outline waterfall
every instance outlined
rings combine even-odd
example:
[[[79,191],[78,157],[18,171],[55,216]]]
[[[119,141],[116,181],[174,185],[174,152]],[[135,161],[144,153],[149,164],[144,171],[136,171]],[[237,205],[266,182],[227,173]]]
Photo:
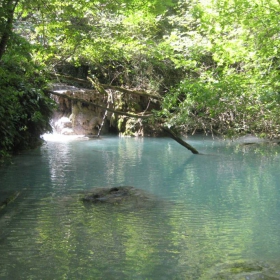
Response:
[[[59,94],[67,95],[70,97],[80,99],[76,101],[65,98],[64,96],[54,95],[52,97],[57,104],[57,108],[53,115],[51,122],[51,125],[53,129],[53,134],[64,135],[95,137],[98,136],[99,129],[102,124],[102,132],[104,133],[108,132],[108,125],[105,119],[103,123],[104,110],[80,101],[81,99],[87,101],[106,107],[107,100],[107,96],[103,96],[93,89],[85,89],[60,83],[51,85],[51,90]]]

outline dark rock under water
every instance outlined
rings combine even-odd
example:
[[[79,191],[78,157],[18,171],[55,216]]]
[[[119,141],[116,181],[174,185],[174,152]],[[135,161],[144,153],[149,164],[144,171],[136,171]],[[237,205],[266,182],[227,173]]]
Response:
[[[271,280],[280,280],[280,268],[279,263],[270,263],[270,264],[257,261],[240,261],[238,262],[218,264],[211,268],[205,276],[207,279],[224,280],[230,279],[233,280],[256,280],[260,279]]]
[[[165,201],[151,194],[140,189],[135,188],[131,186],[120,186],[116,187],[110,187],[96,188],[85,194],[81,199],[85,204],[94,204],[119,205],[129,207],[150,208],[148,207],[159,206],[165,204]]]

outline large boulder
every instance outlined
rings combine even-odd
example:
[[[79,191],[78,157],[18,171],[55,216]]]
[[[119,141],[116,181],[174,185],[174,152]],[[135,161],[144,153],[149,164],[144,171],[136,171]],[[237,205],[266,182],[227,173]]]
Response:
[[[105,107],[107,106],[107,97],[102,95],[98,92],[92,89],[83,89],[65,85],[66,84],[52,84],[52,90],[58,94],[62,94],[64,96],[55,95],[53,97],[57,104],[57,109],[54,113],[52,119],[53,127],[56,133],[68,135],[97,135],[103,119],[104,113],[104,109],[98,107],[87,103],[90,102]],[[105,134],[108,130],[108,123],[105,121],[102,131]],[[64,97],[68,96],[71,98],[75,98],[78,100],[71,100]],[[86,102],[83,102],[80,100],[85,100]]]
[[[98,108],[94,108],[94,107],[95,106],[82,104],[81,102],[77,102],[72,104],[72,111],[71,118],[73,126],[73,129],[76,134],[95,135],[97,134],[102,122],[102,117],[104,113],[103,111]],[[103,132],[107,131],[107,126],[103,127]]]

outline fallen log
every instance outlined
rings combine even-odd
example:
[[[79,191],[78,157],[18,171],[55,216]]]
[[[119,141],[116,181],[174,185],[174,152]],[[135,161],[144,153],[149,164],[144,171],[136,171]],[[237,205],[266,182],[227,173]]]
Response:
[[[164,126],[162,126],[162,129],[166,132],[167,132],[169,136],[181,145],[188,149],[189,150],[194,154],[199,154],[199,153],[196,149],[186,142],[181,138],[175,134],[175,132],[168,128]]]

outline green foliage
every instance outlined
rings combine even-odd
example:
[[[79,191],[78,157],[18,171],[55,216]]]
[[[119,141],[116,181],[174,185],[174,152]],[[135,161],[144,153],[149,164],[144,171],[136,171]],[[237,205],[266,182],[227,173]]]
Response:
[[[82,66],[90,66],[90,70],[104,82],[135,87],[144,86],[143,89],[158,89],[164,79],[164,84],[170,84],[172,77],[166,73],[173,72],[174,67],[167,58],[162,49],[158,50],[157,46],[164,29],[162,22],[167,9],[171,8],[175,5],[174,1],[164,1],[154,0],[140,1],[136,0],[130,1],[125,0],[119,1],[66,1],[52,0],[42,4],[34,0],[30,2],[21,1],[17,10],[16,31],[26,37],[35,47],[32,53],[34,60],[45,65],[50,71],[60,71],[65,65]],[[168,63],[161,61],[164,56]],[[177,77],[177,72],[172,76]]]
[[[18,36],[14,36],[10,43],[13,47],[6,52],[2,59],[0,66],[0,128],[1,132],[0,137],[0,156],[5,156],[7,152],[11,152],[29,148],[35,146],[39,143],[41,134],[50,130],[49,120],[54,106],[53,101],[48,97],[44,95],[43,90],[46,85],[44,74],[41,69],[32,62],[28,49],[29,45],[25,40]]]
[[[202,1],[198,2],[194,1],[190,2],[180,1],[176,14],[168,17],[173,29],[165,36],[166,42],[172,49],[170,57],[177,67],[186,70],[186,77],[166,95],[162,107],[161,116],[165,117],[169,126],[178,126],[187,131],[199,131],[227,134],[231,136],[242,133],[255,133],[272,137],[279,137],[280,121],[278,110],[279,104],[279,39],[280,30],[278,22],[278,15],[280,11],[279,1],[229,1]]]
[[[141,90],[159,92],[164,98],[161,111],[156,114],[169,126],[175,126],[189,132],[200,131],[233,135],[243,133],[256,133],[278,138],[280,131],[280,117],[278,111],[279,104],[280,34],[279,18],[280,6],[278,0],[227,0],[223,1],[171,0],[167,1],[151,0],[90,1],[86,0],[52,0],[46,1],[30,0],[8,1],[4,3],[12,3],[16,9],[14,13],[13,31],[10,35],[10,41],[1,63],[1,116],[8,118],[3,135],[2,147],[9,150],[22,145],[16,142],[22,137],[30,142],[34,131],[44,131],[47,127],[47,121],[51,104],[41,91],[45,84],[44,75],[45,71],[69,73],[83,68],[83,78],[88,70],[103,82]],[[1,37],[8,18],[10,9],[1,9],[0,15]],[[44,67],[44,71],[39,66]]]
[[[186,80],[167,94],[162,105],[162,116],[168,119],[168,126],[180,126],[182,130],[191,132],[200,131],[207,133],[213,133],[226,134],[230,136],[249,133],[261,134],[271,136],[278,132],[279,126],[279,118],[277,112],[278,103],[275,98],[276,94],[261,86],[256,83],[246,84],[246,79],[238,74],[229,76],[221,77],[218,80],[209,82],[193,80]]]

